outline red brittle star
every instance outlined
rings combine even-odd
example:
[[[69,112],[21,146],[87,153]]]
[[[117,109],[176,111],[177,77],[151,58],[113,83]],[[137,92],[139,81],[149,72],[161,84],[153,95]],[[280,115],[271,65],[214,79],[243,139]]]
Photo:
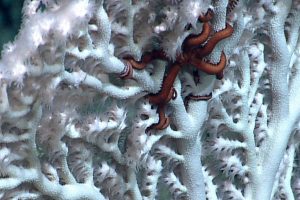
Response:
[[[178,55],[176,57],[175,61],[170,60],[166,55],[163,50],[154,50],[143,55],[140,61],[135,60],[130,56],[123,58],[126,62],[126,68],[125,72],[121,74],[121,78],[131,78],[132,72],[132,68],[139,70],[144,69],[148,63],[156,59],[165,60],[170,64],[170,68],[163,81],[161,89],[158,93],[149,95],[149,102],[152,104],[157,105],[157,112],[159,115],[159,122],[151,125],[148,129],[162,130],[168,127],[170,123],[169,118],[165,116],[165,112],[164,109],[166,105],[173,97],[174,100],[177,96],[177,93],[173,86],[175,80],[180,70],[186,65],[191,65],[204,72],[211,75],[216,75],[217,79],[222,79],[223,75],[223,71],[226,65],[226,57],[224,52],[221,53],[220,60],[217,64],[214,64],[204,61],[203,58],[209,55],[214,49],[218,42],[230,36],[233,32],[233,28],[227,22],[225,29],[219,31],[213,34],[212,28],[209,22],[213,16],[212,10],[208,10],[207,14],[199,16],[198,20],[203,23],[202,32],[197,35],[191,34],[185,39],[182,45],[182,52]],[[191,94],[186,97],[186,100],[207,100],[211,98],[211,94],[204,96],[195,96]]]

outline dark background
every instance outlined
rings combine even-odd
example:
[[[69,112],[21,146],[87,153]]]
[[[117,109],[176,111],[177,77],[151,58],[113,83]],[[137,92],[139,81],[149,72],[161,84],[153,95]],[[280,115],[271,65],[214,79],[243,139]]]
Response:
[[[19,30],[20,24],[21,24],[22,12],[22,7],[24,0],[0,0],[0,51],[2,51],[3,44],[4,44],[10,41],[13,41]]]

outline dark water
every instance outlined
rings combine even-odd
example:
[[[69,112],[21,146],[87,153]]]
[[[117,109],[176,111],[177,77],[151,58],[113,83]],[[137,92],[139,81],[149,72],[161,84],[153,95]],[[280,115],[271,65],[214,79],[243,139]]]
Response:
[[[2,50],[2,46],[9,41],[12,41],[16,35],[19,29],[21,21],[23,0],[0,0],[0,36],[1,34],[0,41],[0,51]]]

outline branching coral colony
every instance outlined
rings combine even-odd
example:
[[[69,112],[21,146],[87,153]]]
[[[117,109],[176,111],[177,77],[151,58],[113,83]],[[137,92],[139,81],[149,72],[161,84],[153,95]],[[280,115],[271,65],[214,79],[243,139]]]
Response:
[[[157,199],[218,200],[292,200],[300,198],[300,172],[299,168],[300,114],[300,42],[299,38],[300,16],[300,2],[296,0],[150,0],[24,0],[23,23],[15,41],[4,46],[0,62],[0,199],[6,199],[113,200],[152,200]]]

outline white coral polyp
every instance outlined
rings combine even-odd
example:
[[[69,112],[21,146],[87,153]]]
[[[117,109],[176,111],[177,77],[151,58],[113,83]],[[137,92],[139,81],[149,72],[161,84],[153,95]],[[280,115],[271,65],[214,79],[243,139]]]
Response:
[[[230,177],[231,181],[233,179],[238,175],[237,179],[238,178],[243,179],[246,175],[248,170],[249,170],[248,166],[243,165],[239,157],[235,155],[232,156],[228,157],[225,157],[221,159],[222,160],[221,169],[226,176]]]

